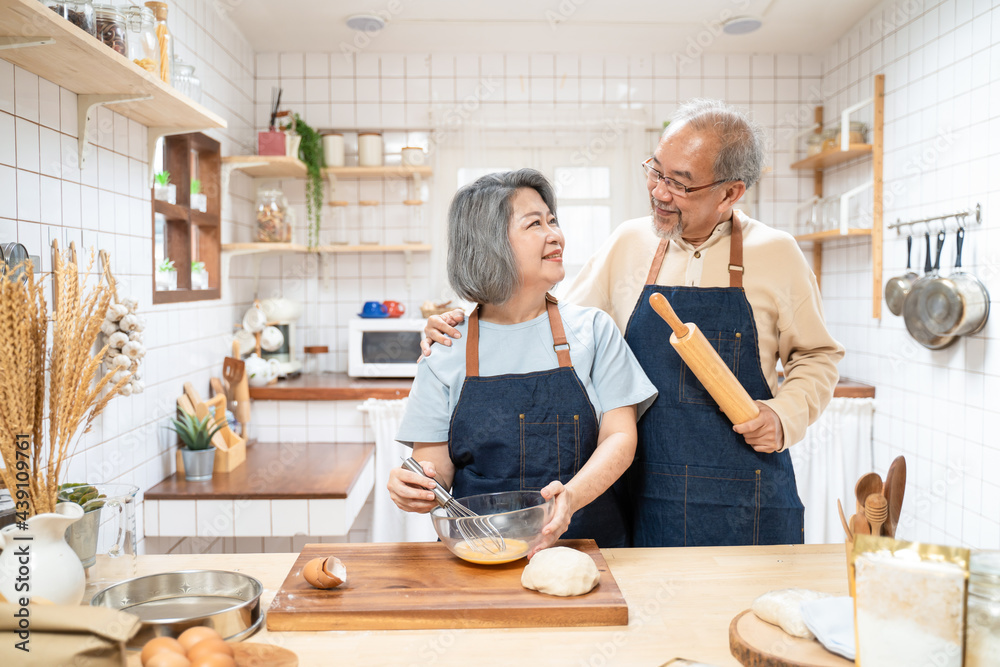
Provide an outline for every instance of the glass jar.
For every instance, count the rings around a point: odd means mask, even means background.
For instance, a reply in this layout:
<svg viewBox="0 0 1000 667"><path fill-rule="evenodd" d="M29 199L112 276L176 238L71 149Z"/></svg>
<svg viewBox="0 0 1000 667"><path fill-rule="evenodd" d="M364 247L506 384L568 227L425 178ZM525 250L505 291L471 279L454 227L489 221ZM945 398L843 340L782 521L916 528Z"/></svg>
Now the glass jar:
<svg viewBox="0 0 1000 667"><path fill-rule="evenodd" d="M158 77L160 68L158 40L155 33L153 12L148 8L144 7L131 6L124 9L124 16L128 33L128 56L135 64Z"/></svg>
<svg viewBox="0 0 1000 667"><path fill-rule="evenodd" d="M983 667L1000 665L1000 551L985 551L972 554L970 561L970 572L967 605L965 667Z"/></svg>
<svg viewBox="0 0 1000 667"><path fill-rule="evenodd" d="M201 84L200 80L194 73L194 66L186 64L181 58L175 58L173 64L173 85L176 91L188 97L199 104L201 100Z"/></svg>
<svg viewBox="0 0 1000 667"><path fill-rule="evenodd" d="M165 2L150 1L144 4L153 12L155 20L154 31L157 38L160 56L160 65L159 74L162 81L168 84L172 84L172 74L171 69L174 50L172 36L167 25L167 14L168 8Z"/></svg>
<svg viewBox="0 0 1000 667"><path fill-rule="evenodd" d="M102 4L94 6L94 10L96 30L96 37L112 49L124 56L128 57L127 33L124 16L115 5Z"/></svg>
<svg viewBox="0 0 1000 667"><path fill-rule="evenodd" d="M347 214L348 201L332 201L328 203L327 223L321 227L319 245L348 245Z"/></svg>
<svg viewBox="0 0 1000 667"><path fill-rule="evenodd" d="M824 138L822 133L816 133L809 135L806 143L807 144L806 152L807 158L823 152Z"/></svg>
<svg viewBox="0 0 1000 667"><path fill-rule="evenodd" d="M257 228L257 242L290 242L292 229L291 225L288 219L288 203L282 191L275 189L263 189L258 191L256 208Z"/></svg>
<svg viewBox="0 0 1000 667"><path fill-rule="evenodd" d="M378 201L359 201L360 213L360 245L377 245L381 243L381 229L378 220Z"/></svg>
<svg viewBox="0 0 1000 667"><path fill-rule="evenodd" d="M45 0L46 6L55 12L92 36L96 36L95 22L94 17L94 8L92 0Z"/></svg>
<svg viewBox="0 0 1000 667"><path fill-rule="evenodd" d="M407 206L408 220L406 232L404 239L405 243L420 243L424 241L425 231L423 213L424 206L422 200L406 200L403 204Z"/></svg>

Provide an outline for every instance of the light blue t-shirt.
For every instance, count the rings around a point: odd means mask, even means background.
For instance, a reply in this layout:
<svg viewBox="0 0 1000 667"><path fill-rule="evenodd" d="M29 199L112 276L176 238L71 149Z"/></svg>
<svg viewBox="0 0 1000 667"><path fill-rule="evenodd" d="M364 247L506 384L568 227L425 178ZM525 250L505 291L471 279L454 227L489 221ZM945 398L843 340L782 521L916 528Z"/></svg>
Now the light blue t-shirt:
<svg viewBox="0 0 1000 667"><path fill-rule="evenodd" d="M657 391L647 377L610 316L599 309L565 304L558 304L570 350L572 363L600 420L603 413L619 407L637 404L639 416L655 399ZM456 328L463 334L461 338L452 340L452 346L435 345L430 356L420 361L396 440L410 447L415 442L444 442L448 440L451 417L459 399L465 378L467 329L467 319ZM547 313L524 323L502 325L479 321L480 376L527 373L559 367Z"/></svg>

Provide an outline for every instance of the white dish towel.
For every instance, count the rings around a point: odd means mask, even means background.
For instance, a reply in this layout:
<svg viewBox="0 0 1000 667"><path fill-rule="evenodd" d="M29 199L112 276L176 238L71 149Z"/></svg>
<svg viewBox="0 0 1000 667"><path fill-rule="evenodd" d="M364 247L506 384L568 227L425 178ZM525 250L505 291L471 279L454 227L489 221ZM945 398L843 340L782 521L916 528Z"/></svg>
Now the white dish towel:
<svg viewBox="0 0 1000 667"><path fill-rule="evenodd" d="M848 597L829 597L802 603L801 610L803 621L819 642L828 650L850 660L855 661L854 598Z"/></svg>
<svg viewBox="0 0 1000 667"><path fill-rule="evenodd" d="M437 541L437 536L429 515L404 512L393 503L386 488L391 469L400 465L401 459L411 456L412 450L394 440L407 403L407 398L395 400L368 399L357 408L369 416L375 440L375 484L373 492L373 520L371 532L371 542L416 542Z"/></svg>

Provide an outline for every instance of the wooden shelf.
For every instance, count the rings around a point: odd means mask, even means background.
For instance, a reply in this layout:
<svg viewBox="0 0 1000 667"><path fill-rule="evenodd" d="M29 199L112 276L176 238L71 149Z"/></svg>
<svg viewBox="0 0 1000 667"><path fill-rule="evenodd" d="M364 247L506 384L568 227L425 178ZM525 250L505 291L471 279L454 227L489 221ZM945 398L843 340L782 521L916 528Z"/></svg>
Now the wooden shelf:
<svg viewBox="0 0 1000 667"><path fill-rule="evenodd" d="M849 237L856 237L860 236L869 237L872 235L872 230L864 228L849 228L846 234L838 230L830 230L808 234L795 236L795 240L801 242L810 242L821 243L832 240Z"/></svg>
<svg viewBox="0 0 1000 667"><path fill-rule="evenodd" d="M306 400L310 401L329 400L364 400L372 398L389 400L403 398L409 395L413 379L375 379L350 377L344 373L323 373L321 374L304 374L260 387L250 387L250 398L258 400Z"/></svg>
<svg viewBox="0 0 1000 667"><path fill-rule="evenodd" d="M80 95L110 95L151 96L147 100L115 103L114 111L160 132L171 128L191 131L227 127L222 118L186 97L54 12L37 0L0 0L0 36L23 43L16 48L9 47L0 51L0 57L60 86ZM53 41L43 45L27 45L44 37Z"/></svg>
<svg viewBox="0 0 1000 667"><path fill-rule="evenodd" d="M223 165L230 168L241 171L254 178L305 178L307 174L306 165L295 157L283 156L253 156L231 156L222 158Z"/></svg>
<svg viewBox="0 0 1000 667"><path fill-rule="evenodd" d="M863 156L871 155L873 151L873 144L850 144L849 149L845 151L837 149L817 154L791 164L789 168L799 170L820 170L844 163Z"/></svg>
<svg viewBox="0 0 1000 667"><path fill-rule="evenodd" d="M366 179L395 178L429 177L433 172L430 166L384 166L382 167L343 167L327 168L323 170L325 176L329 177Z"/></svg>
<svg viewBox="0 0 1000 667"><path fill-rule="evenodd" d="M429 252L433 247L427 244L379 245L341 245L308 247L300 244L252 242L250 243L237 243L223 244L222 251L233 255L242 255L268 253L365 253L388 252Z"/></svg>
<svg viewBox="0 0 1000 667"><path fill-rule="evenodd" d="M230 168L241 171L255 178L305 178L307 174L306 165L295 157L283 156L252 156L231 156L223 158L223 164ZM368 167L332 167L323 169L324 178L370 179L430 177L434 171L428 166L398 166Z"/></svg>

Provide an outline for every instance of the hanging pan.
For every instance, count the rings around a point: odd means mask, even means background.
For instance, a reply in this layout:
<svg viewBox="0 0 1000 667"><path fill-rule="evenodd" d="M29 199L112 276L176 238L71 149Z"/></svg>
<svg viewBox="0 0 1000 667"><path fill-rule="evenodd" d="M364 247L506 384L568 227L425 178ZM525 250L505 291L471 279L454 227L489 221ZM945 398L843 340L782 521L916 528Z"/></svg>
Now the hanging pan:
<svg viewBox="0 0 1000 667"><path fill-rule="evenodd" d="M927 329L925 319L920 310L922 295L928 284L938 276L941 254L946 234L942 230L937 237L937 252L935 264L931 265L930 234L926 234L925 274L916 281L904 298L903 311L904 322L909 333L918 343L930 349L942 349L953 343L958 337L937 335Z"/></svg>
<svg viewBox="0 0 1000 667"><path fill-rule="evenodd" d="M947 277L939 277L930 281L922 292L919 307L927 329L934 334L944 336L957 336L974 334L982 330L988 320L990 301L989 294L985 286L976 276L961 270L961 262L965 229L960 227L957 232L957 248L955 270Z"/></svg>
<svg viewBox="0 0 1000 667"><path fill-rule="evenodd" d="M912 271L911 266L912 236L907 235L907 257L906 274L890 278L885 287L885 297L888 309L894 315L898 316L902 314L903 310L903 302L906 295L918 277L916 273Z"/></svg>

